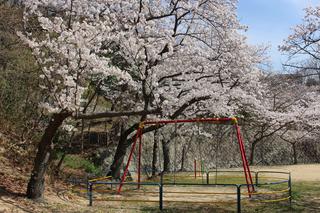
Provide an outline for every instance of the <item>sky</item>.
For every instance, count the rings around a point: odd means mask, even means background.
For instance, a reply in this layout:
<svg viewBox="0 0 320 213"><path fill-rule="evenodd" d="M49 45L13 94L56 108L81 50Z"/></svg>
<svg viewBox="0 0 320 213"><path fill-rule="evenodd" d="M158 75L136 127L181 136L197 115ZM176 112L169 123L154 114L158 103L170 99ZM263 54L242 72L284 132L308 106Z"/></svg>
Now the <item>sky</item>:
<svg viewBox="0 0 320 213"><path fill-rule="evenodd" d="M284 39L286 39L291 33L294 26L302 22L304 15L304 8L311 6L320 5L320 0L239 0L238 9L238 15L241 23L248 26L248 30L245 34L248 38L249 44L263 44L270 45L269 55L272 65L274 71L281 71L283 65L280 65L286 61L286 56L278 51L278 46L282 44Z"/></svg>

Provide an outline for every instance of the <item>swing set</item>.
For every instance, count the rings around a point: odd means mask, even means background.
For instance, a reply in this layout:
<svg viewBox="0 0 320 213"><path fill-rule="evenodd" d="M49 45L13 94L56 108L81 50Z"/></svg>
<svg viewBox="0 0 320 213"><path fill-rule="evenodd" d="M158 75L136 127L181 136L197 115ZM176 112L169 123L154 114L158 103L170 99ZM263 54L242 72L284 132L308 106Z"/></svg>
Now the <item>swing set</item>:
<svg viewBox="0 0 320 213"><path fill-rule="evenodd" d="M133 154L137 143L139 144L138 151L138 166L137 170L138 174L137 183L139 189L141 184L141 165L142 143L142 139L144 127L148 125L158 126L162 125L173 124L177 125L179 123L207 123L218 124L233 125L236 131L237 140L239 147L239 149L241 156L243 171L249 196L254 193L255 190L251 172L249 166L246 156L245 149L238 122L237 118L233 117L231 118L199 118L191 119L169 120L145 121L141 122L138 127L135 135L124 171L117 191L119 195L120 194L122 187L125 183L126 177L128 173L129 166L132 160ZM195 170L195 179L196 177L196 166L197 162L195 160L194 164ZM201 163L201 169L202 171L204 166ZM176 142L175 144L175 151L176 149ZM176 132L176 125L175 130Z"/></svg>

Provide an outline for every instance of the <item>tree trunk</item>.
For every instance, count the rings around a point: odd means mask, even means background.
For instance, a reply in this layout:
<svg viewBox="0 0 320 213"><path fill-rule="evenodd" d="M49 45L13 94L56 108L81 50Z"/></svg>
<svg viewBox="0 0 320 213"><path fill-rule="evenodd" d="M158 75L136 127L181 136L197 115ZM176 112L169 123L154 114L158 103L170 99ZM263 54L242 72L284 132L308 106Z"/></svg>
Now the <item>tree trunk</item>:
<svg viewBox="0 0 320 213"><path fill-rule="evenodd" d="M254 153L256 145L257 144L255 140L253 143L252 141L252 144L250 148L250 151L249 164L252 165L254 164Z"/></svg>
<svg viewBox="0 0 320 213"><path fill-rule="evenodd" d="M134 125L124 131L121 132L119 142L117 146L115 155L111 167L110 165L110 170L108 174L106 175L111 176L116 179L120 178L119 176L120 166L123 162L123 160L126 154L127 149L132 143L134 141L135 135L129 138L128 137L131 133L135 132L135 131L138 127L139 124L138 123ZM144 132L148 132L153 131L156 129L158 129L162 127L160 126L151 126L149 127L144 129Z"/></svg>
<svg viewBox="0 0 320 213"><path fill-rule="evenodd" d="M53 142L52 140L56 132L66 118L72 114L69 113L58 113L53 115L38 145L38 149L34 163L34 165L29 182L27 188L27 197L31 199L42 199L44 190L45 174L47 169L50 162L50 156L52 152L53 148Z"/></svg>
<svg viewBox="0 0 320 213"><path fill-rule="evenodd" d="M153 151L152 166L152 176L155 176L156 174L157 167L156 167L158 159L157 158L157 154L159 147L158 148L159 137L158 132L156 129L154 132L154 138Z"/></svg>
<svg viewBox="0 0 320 213"><path fill-rule="evenodd" d="M294 143L290 144L292 145L293 153L293 164L297 164L298 163L297 158L296 144Z"/></svg>
<svg viewBox="0 0 320 213"><path fill-rule="evenodd" d="M117 174L120 168L119 167L119 162L121 162L122 164L127 149L131 144L133 142L132 138L127 139L128 136L137 129L139 124L138 123L134 125L133 125L129 128L122 134L121 135L116 151L112 164L110 167L110 172L107 174L113 176L111 177L115 177L119 176ZM116 113L102 113L101 112L99 116L94 115L88 116L79 116L76 118L97 118L102 116L106 118L106 114L109 114L108 118L109 117L114 117L128 115L126 116L133 115L142 115L140 122L144 120L146 115L151 114L155 114L159 112L159 108L155 111L150 112L145 110L139 112L131 113L133 112L121 113L122 114ZM185 109L196 103L200 101L206 100L210 98L210 96L200 96L202 97L197 97L190 100L186 102L179 108L168 118L172 119L176 119L179 115L181 115ZM153 131L162 127L164 125L159 125L161 126L157 126L145 128L145 130L148 129L148 131L146 132Z"/></svg>
<svg viewBox="0 0 320 213"><path fill-rule="evenodd" d="M64 160L68 152L68 150L71 146L71 144L75 134L75 131L73 131L71 135L69 140L69 144L68 149L66 146L64 149L63 155L61 157L57 165L56 165L54 173L56 177L59 177L59 174ZM76 127L78 126L77 124Z"/></svg>
<svg viewBox="0 0 320 213"><path fill-rule="evenodd" d="M55 177L59 177L59 172L60 174L61 167L65 158L67 154L66 150L61 157L56 167L55 166L55 170L54 173Z"/></svg>
<svg viewBox="0 0 320 213"><path fill-rule="evenodd" d="M121 131L119 140L114 157L113 161L110 167L110 172L107 174L115 179L120 179L120 174L121 166L123 163L124 158L126 154L127 149L131 144L132 141L129 139L127 139L128 135L132 132L133 132L135 128L133 128L133 131L131 131L132 127L128 129L125 131L123 131L124 126L122 124L121 127Z"/></svg>
<svg viewBox="0 0 320 213"><path fill-rule="evenodd" d="M116 152L114 156L114 159L111 166L110 167L110 171L108 175L112 176L115 179L119 179L120 177L120 172L121 166L123 162L126 151L129 146L128 142L127 144L127 139L121 138L117 146Z"/></svg>
<svg viewBox="0 0 320 213"><path fill-rule="evenodd" d="M185 171L184 164L185 160L185 156L186 148L187 147L183 146L181 160L181 166L180 171Z"/></svg>
<svg viewBox="0 0 320 213"><path fill-rule="evenodd" d="M167 141L164 139L162 140L163 154L163 166L164 170L162 171L167 172L171 171L170 170L171 161L170 160L170 152L169 141Z"/></svg>

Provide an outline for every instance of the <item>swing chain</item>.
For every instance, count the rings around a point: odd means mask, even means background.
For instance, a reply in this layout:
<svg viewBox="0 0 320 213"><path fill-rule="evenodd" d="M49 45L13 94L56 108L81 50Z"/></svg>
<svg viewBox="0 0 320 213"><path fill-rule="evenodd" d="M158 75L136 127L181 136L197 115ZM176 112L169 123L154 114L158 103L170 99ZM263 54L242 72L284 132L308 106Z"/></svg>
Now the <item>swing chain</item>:
<svg viewBox="0 0 320 213"><path fill-rule="evenodd" d="M177 123L175 123L174 136L175 134L174 141L174 184L176 180L176 165L177 161L176 163L177 148Z"/></svg>

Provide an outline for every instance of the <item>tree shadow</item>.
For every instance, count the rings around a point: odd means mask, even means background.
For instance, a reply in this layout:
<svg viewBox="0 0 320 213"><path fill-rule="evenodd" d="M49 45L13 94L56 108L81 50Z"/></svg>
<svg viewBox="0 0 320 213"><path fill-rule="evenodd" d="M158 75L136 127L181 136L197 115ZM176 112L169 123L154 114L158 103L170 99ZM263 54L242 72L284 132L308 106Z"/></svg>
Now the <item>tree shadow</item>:
<svg viewBox="0 0 320 213"><path fill-rule="evenodd" d="M13 199L14 200L18 198L26 198L26 194L24 193L18 193L10 191L5 188L1 186L0 187L0 201L4 202L5 203L9 204L13 207L17 209L23 210L25 212L30 213L34 212L32 210L28 209L9 199ZM7 200L6 198L7 196Z"/></svg>
<svg viewBox="0 0 320 213"><path fill-rule="evenodd" d="M13 197L11 196L18 197L26 197L26 194L24 193L20 193L11 191L2 186L0 186L0 197L5 196L9 196Z"/></svg>

